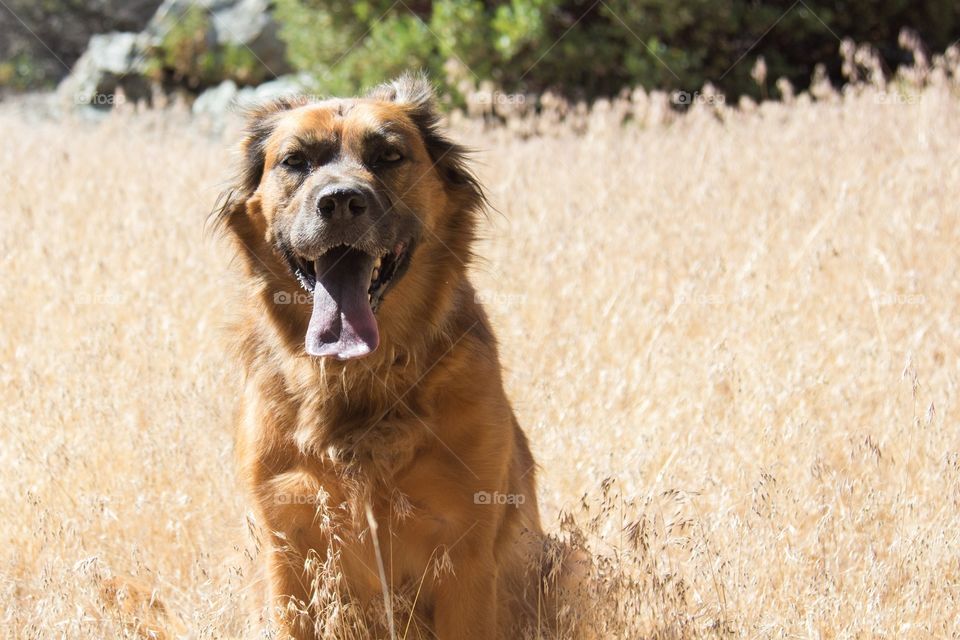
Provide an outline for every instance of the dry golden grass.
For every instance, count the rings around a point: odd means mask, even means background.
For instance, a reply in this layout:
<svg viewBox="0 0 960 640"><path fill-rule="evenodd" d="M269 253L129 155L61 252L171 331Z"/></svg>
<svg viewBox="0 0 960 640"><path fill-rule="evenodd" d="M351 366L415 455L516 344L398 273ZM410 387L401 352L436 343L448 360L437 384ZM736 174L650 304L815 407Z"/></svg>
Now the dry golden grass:
<svg viewBox="0 0 960 640"><path fill-rule="evenodd" d="M864 89L815 103L767 104L751 113L698 111L665 125L614 127L599 113L583 138L559 131L529 140L463 123L457 136L481 149L479 171L495 205L474 277L497 326L510 394L540 463L540 497L547 526L582 541L597 556L600 637L955 637L960 631L960 438L957 421L960 372L960 103L954 82L939 82L914 95ZM227 145L236 128L217 138L173 112L117 116L100 125L35 121L8 110L0 115L2 284L0 486L0 630L8 637L256 636L257 615L246 616L256 582L256 546L233 470L230 413L239 388L236 369L222 345L237 280L225 244L204 234L204 219L229 173Z"/></svg>

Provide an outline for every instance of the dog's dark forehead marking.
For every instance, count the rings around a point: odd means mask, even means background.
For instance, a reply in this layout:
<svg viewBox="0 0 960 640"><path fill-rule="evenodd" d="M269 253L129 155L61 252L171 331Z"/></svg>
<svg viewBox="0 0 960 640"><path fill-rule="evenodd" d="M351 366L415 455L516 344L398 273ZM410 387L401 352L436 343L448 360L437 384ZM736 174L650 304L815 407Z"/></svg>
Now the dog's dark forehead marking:
<svg viewBox="0 0 960 640"><path fill-rule="evenodd" d="M333 98L306 103L289 114L294 118L304 118L299 121L304 124L309 123L316 126L336 127L344 125L348 122L359 123L364 123L373 128L383 128L396 123L395 118L391 118L377 108L377 102L366 99L347 98L347 99Z"/></svg>
<svg viewBox="0 0 960 640"><path fill-rule="evenodd" d="M411 133L411 125L375 101L364 99L340 99L334 98L306 104L289 114L282 126L275 132L278 138L296 137L307 140L312 138L341 139L345 134L353 138L369 139L375 137L399 139Z"/></svg>
<svg viewBox="0 0 960 640"><path fill-rule="evenodd" d="M307 130L303 130L290 135L280 140L278 144L279 149L287 149L294 148L320 150L337 148L341 143L342 137L339 131L335 130L331 131L319 130L321 131Z"/></svg>

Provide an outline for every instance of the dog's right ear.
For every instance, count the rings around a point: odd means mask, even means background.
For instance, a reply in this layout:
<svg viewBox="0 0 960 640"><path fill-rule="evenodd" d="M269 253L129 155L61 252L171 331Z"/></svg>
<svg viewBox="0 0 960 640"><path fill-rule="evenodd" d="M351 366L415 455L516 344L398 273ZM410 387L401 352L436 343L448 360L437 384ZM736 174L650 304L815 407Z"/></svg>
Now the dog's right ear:
<svg viewBox="0 0 960 640"><path fill-rule="evenodd" d="M274 128L278 114L307 103L306 98L296 97L284 97L266 103L247 108L244 112L245 121L244 134L240 147L239 172L231 187L220 194L211 216L213 226L217 228L229 227L231 218L242 214L248 200L256 191L262 179L265 162L265 145Z"/></svg>

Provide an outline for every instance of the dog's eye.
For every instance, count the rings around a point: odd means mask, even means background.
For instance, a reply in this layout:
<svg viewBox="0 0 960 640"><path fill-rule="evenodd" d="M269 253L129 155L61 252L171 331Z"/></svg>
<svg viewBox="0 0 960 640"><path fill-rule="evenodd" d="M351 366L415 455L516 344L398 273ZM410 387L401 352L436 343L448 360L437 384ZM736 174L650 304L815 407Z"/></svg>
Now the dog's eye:
<svg viewBox="0 0 960 640"><path fill-rule="evenodd" d="M306 160L300 153L292 153L285 156L282 161L282 164L287 167L294 168L303 168L306 164Z"/></svg>
<svg viewBox="0 0 960 640"><path fill-rule="evenodd" d="M379 155L378 161L382 163L388 164L397 163L403 159L401 153L396 150L390 149L391 150L386 150Z"/></svg>

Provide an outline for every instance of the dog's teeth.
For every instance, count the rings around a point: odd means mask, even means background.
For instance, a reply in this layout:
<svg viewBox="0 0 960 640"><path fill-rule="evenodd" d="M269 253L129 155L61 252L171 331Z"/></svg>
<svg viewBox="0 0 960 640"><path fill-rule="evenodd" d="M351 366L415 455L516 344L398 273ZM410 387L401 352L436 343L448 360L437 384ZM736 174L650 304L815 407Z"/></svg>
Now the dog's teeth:
<svg viewBox="0 0 960 640"><path fill-rule="evenodd" d="M375 273L376 271L381 265L382 260L381 258L377 258L374 264L375 269Z"/></svg>
<svg viewBox="0 0 960 640"><path fill-rule="evenodd" d="M376 280L379 276L379 268L375 268L373 271L372 276L372 280Z"/></svg>

